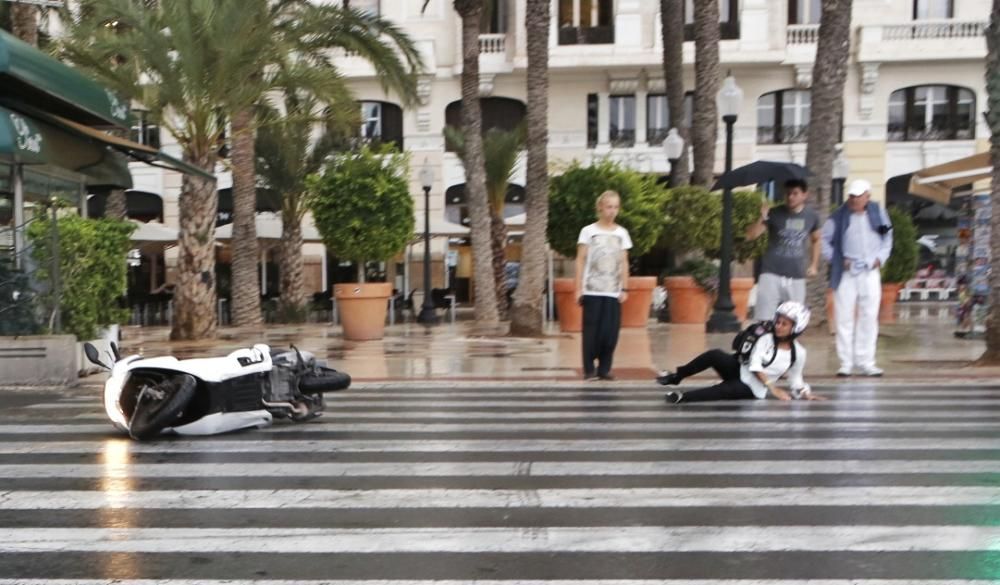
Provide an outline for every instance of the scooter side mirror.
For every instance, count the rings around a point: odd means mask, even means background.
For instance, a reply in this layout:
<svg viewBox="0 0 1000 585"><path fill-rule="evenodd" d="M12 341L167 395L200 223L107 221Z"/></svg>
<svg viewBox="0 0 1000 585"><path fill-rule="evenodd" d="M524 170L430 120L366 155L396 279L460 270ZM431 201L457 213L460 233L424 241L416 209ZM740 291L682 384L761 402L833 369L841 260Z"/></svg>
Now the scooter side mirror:
<svg viewBox="0 0 1000 585"><path fill-rule="evenodd" d="M102 367L109 370L111 368L100 360L98 349L92 344L87 341L84 345L84 352L89 361L95 365Z"/></svg>
<svg viewBox="0 0 1000 585"><path fill-rule="evenodd" d="M120 350L117 343L115 341L111 341L110 346L115 362L120 361L121 357Z"/></svg>

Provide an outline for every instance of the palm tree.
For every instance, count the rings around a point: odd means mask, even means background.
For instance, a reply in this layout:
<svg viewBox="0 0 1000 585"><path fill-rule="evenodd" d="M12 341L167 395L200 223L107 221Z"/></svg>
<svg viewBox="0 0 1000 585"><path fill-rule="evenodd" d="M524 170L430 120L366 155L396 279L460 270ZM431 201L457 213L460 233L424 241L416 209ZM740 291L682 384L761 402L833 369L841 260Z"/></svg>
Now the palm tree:
<svg viewBox="0 0 1000 585"><path fill-rule="evenodd" d="M454 0L454 6L462 21L462 35L463 65L461 77L462 97L462 131L465 136L465 158L466 176L465 191L470 211L472 248L474 263L475 315L477 323L491 325L500 321L492 266L491 217L486 189L482 135L482 119L479 92L479 38L483 0Z"/></svg>
<svg viewBox="0 0 1000 585"><path fill-rule="evenodd" d="M517 167L517 158L525 144L525 132L523 127L508 131L494 128L487 131L482 139L487 193L490 208L492 265L499 314L503 316L507 314L506 249L508 232L504 218L504 211L509 184ZM452 127L445 127L446 139L459 155L465 166L467 154L465 137L459 129Z"/></svg>
<svg viewBox="0 0 1000 585"><path fill-rule="evenodd" d="M39 43L38 16L38 6L30 3L14 1L10 5L10 14L11 30L12 34L21 40L33 46L37 47Z"/></svg>
<svg viewBox="0 0 1000 585"><path fill-rule="evenodd" d="M852 0L822 0L820 28L812 80L810 125L808 131L807 154L806 162L811 174L811 184L816 208L822 223L826 219L831 202L830 189L832 182L832 169L835 156L836 137L840 135L843 112L843 98L850 45L850 29ZM814 278L809 281L808 300L811 307L824 307L828 284L824 278ZM825 321L826 311L814 311L821 323Z"/></svg>
<svg viewBox="0 0 1000 585"><path fill-rule="evenodd" d="M304 315L306 302L303 269L301 224L308 207L306 178L320 172L324 163L341 145L343 136L356 126L352 123L357 116L357 110L349 100L338 105L342 111L321 108L314 96L289 91L284 94L279 108L262 108L255 117L259 126L255 143L257 176L259 185L279 195L281 199L282 237L280 246L281 314L296 321Z"/></svg>
<svg viewBox="0 0 1000 585"><path fill-rule="evenodd" d="M64 21L71 24L60 48L66 58L93 73L112 89L143 104L178 141L184 161L208 173L214 173L220 144L225 129L218 112L227 110L259 68L255 57L243 50L243 42L252 47L264 46L270 31L258 29L241 2L208 0L174 0L153 6L131 0L101 0L90 3L77 19L64 10ZM178 281L174 296L175 311L171 335L173 339L202 339L214 336L217 327L214 230L218 204L214 182L199 175L184 174L179 203L180 219Z"/></svg>
<svg viewBox="0 0 1000 585"><path fill-rule="evenodd" d="M717 137L718 115L716 101L716 95L720 86L719 44L721 35L718 0L694 0L695 44L695 75L694 106L691 135L694 164L692 184L708 186L713 182Z"/></svg>
<svg viewBox="0 0 1000 585"><path fill-rule="evenodd" d="M683 53L684 31L684 0L660 0L661 32L663 48L663 66L670 123L685 140L685 146L681 157L671 169L671 186L687 185L690 181L689 158L687 145L690 139L688 129L685 124L685 103Z"/></svg>
<svg viewBox="0 0 1000 585"><path fill-rule="evenodd" d="M271 31L265 44L255 47L244 46L244 50L258 59L258 70L244 85L246 90L233 105L231 157L233 172L233 252L232 271L233 321L236 326L254 326L262 323L257 271L259 252L255 230L256 186L254 143L254 106L270 93L283 85L306 88L328 103L349 95L329 57L329 50L335 48L351 49L372 63L384 88L393 90L401 96L404 103L412 103L416 98L415 72L421 68L421 59L413 42L402 30L378 16L335 6L317 6L305 0L244 0L244 11L259 27Z"/></svg>
<svg viewBox="0 0 1000 585"><path fill-rule="evenodd" d="M548 204L548 68L550 0L527 0L525 20L527 39L527 140L528 144L526 198L525 204L527 216L522 246L522 258L518 285L513 298L510 331L512 335L542 335L544 320L541 308L546 279Z"/></svg>
<svg viewBox="0 0 1000 585"><path fill-rule="evenodd" d="M988 50L986 62L986 80L988 108L985 115L991 132L990 143L990 155L992 167L991 202L994 210L1000 210L1000 0L993 0L989 27L986 32L986 37ZM994 365L1000 362L1000 287L994 284L991 288L986 333L986 350L977 363L984 365ZM994 235L991 239L991 268L995 283L995 275L1000 275L1000 235L1000 212L994 211L991 218L991 231Z"/></svg>

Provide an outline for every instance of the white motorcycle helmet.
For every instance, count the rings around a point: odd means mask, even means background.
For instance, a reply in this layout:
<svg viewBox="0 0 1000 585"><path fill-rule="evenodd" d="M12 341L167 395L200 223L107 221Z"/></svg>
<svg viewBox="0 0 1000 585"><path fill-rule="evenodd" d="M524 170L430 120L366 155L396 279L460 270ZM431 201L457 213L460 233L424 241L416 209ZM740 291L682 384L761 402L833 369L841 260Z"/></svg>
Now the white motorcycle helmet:
<svg viewBox="0 0 1000 585"><path fill-rule="evenodd" d="M781 316L785 317L794 322L793 332L791 337L794 338L802 334L808 326L811 315L810 310L802 304L794 301L788 301L781 304L776 311L775 318Z"/></svg>

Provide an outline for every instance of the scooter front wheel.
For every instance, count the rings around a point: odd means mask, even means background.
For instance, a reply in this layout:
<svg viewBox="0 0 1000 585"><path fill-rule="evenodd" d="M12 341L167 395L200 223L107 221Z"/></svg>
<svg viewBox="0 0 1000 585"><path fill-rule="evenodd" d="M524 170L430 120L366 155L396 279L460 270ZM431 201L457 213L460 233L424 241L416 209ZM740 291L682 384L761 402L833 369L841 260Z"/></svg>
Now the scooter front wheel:
<svg viewBox="0 0 1000 585"><path fill-rule="evenodd" d="M328 368L318 368L317 372L304 375L299 379L298 390L304 394L320 394L327 392L342 390L348 388L351 383L351 378L349 374Z"/></svg>
<svg viewBox="0 0 1000 585"><path fill-rule="evenodd" d="M137 440L145 440L155 437L165 428L176 421L195 394L197 381L193 376L186 374L178 374L167 378L156 384L144 390L137 403L129 425L129 435Z"/></svg>

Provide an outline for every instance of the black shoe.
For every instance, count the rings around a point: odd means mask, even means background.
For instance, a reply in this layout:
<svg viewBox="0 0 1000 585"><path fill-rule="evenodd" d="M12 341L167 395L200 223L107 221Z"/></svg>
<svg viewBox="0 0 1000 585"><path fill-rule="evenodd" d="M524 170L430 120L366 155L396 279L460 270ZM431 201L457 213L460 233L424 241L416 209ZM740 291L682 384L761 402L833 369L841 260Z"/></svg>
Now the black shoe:
<svg viewBox="0 0 1000 585"><path fill-rule="evenodd" d="M592 373L590 374L584 374L583 379L587 382L591 382L599 380L599 378L596 374Z"/></svg>
<svg viewBox="0 0 1000 585"><path fill-rule="evenodd" d="M683 393L678 391L673 391L665 394L665 399L667 403L672 404L676 404L680 402L683 398Z"/></svg>
<svg viewBox="0 0 1000 585"><path fill-rule="evenodd" d="M658 384L663 385L678 385L683 379L677 374L673 372L667 371L663 371L657 376L656 380Z"/></svg>
<svg viewBox="0 0 1000 585"><path fill-rule="evenodd" d="M616 377L613 375L609 373L610 374L600 374L597 376L600 380L605 381L615 381Z"/></svg>

